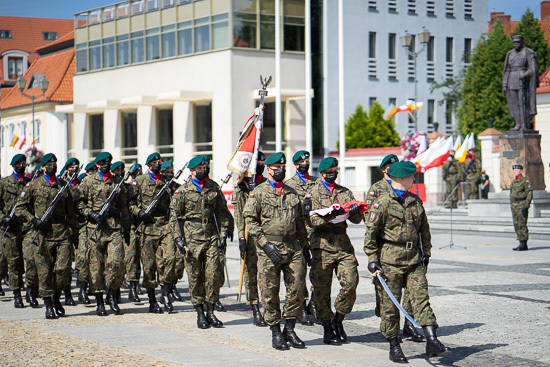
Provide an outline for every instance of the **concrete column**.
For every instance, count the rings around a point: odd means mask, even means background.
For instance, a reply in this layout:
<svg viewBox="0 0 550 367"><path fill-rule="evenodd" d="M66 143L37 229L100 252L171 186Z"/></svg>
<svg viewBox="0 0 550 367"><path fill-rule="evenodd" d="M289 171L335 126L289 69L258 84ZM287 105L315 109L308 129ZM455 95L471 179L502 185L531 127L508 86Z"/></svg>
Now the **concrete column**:
<svg viewBox="0 0 550 367"><path fill-rule="evenodd" d="M477 136L481 143L481 153L482 169L484 169L489 176L490 186L490 192L498 193L502 191L500 183L500 156L498 138L502 133L493 128L488 128Z"/></svg>
<svg viewBox="0 0 550 367"><path fill-rule="evenodd" d="M174 102L173 109L173 130L174 152L174 169L176 171L193 157L193 128L191 108L191 103L187 101Z"/></svg>
<svg viewBox="0 0 550 367"><path fill-rule="evenodd" d="M121 156L121 140L120 115L119 110L115 109L108 109L104 111L104 150L111 153L113 157L113 161L119 161Z"/></svg>
<svg viewBox="0 0 550 367"><path fill-rule="evenodd" d="M89 130L87 124L87 113L74 113L73 129L73 133L74 145L72 148L76 157L83 163L86 163L92 160L89 158L90 142Z"/></svg>
<svg viewBox="0 0 550 367"><path fill-rule="evenodd" d="M157 139L156 126L156 120L154 116L154 108L151 106L138 106L137 113L137 129L138 137L137 141L138 147L138 162L144 165L145 162L148 155L156 151L156 143Z"/></svg>

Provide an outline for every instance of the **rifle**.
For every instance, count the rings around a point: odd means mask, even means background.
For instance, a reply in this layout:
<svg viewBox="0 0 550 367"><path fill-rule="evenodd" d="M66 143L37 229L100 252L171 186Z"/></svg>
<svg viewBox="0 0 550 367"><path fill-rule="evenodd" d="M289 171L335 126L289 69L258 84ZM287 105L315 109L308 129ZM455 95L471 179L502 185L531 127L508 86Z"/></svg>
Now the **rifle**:
<svg viewBox="0 0 550 367"><path fill-rule="evenodd" d="M466 169L463 173L462 177L465 179L465 178L469 172L469 171L471 168L471 167L475 160L475 157L471 159Z"/></svg>
<svg viewBox="0 0 550 367"><path fill-rule="evenodd" d="M153 200L149 205L145 211L146 214L150 214L157 206L160 201L161 198L168 189L174 180L179 178L183 171L187 168L188 164L188 161L176 174L172 179L165 184L157 194ZM136 227L135 234L137 234L144 223L144 221L140 221L142 222Z"/></svg>
<svg viewBox="0 0 550 367"><path fill-rule="evenodd" d="M225 254L220 250L220 252L222 256L223 262L224 264L226 277L228 288L230 288L230 283L228 269L227 265L226 258ZM221 239L220 231L216 215L217 214L213 213L214 222L216 227L219 242L221 243L222 237Z"/></svg>
<svg viewBox="0 0 550 367"><path fill-rule="evenodd" d="M134 163L126 173L123 179L114 187L109 196L103 205L99 213L100 216L104 216L109 210L111 206L114 199L117 195L122 186L129 177L131 171L133 171L136 164ZM92 233L89 238L91 240L94 242L97 242L97 238L93 238L101 223L97 223Z"/></svg>
<svg viewBox="0 0 550 367"><path fill-rule="evenodd" d="M71 177L68 181L58 192L55 197L52 201L47 209L41 219L43 222L47 222L51 217L54 213L55 209L57 205L61 199L64 192L69 188L73 181L77 178L79 173L83 167L81 164L80 166ZM38 247L38 243L34 242L40 233L40 229L38 229L31 242Z"/></svg>

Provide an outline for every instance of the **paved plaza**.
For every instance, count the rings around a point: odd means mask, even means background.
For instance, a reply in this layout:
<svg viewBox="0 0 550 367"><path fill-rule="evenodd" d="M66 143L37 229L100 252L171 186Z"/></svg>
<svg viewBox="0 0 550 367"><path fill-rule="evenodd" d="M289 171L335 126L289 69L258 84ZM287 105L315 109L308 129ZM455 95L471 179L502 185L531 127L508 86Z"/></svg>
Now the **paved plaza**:
<svg viewBox="0 0 550 367"><path fill-rule="evenodd" d="M44 306L37 308L14 309L11 292L0 298L0 366L41 366L45 365L84 366L237 366L394 366L388 359L388 344L379 332L379 319L374 314L374 290L366 270L367 258L363 251L364 225L352 225L349 231L360 265L360 281L357 300L353 312L343 321L351 342L341 346L329 346L322 343L322 326L297 326L297 334L308 344L305 350L277 351L271 348L271 330L253 326L250 307L236 302L239 268L238 251L236 241L229 246L228 259L231 287L223 286L221 299L228 311L216 313L226 326L221 329L198 330L196 326L196 315L188 297L186 278L177 284L185 297L184 302L174 302L177 313L157 315L147 313L146 295L141 296L143 303L137 304L127 302L127 290L123 290L122 315L95 316L95 305L66 307L67 316L56 320L44 320ZM411 366L439 365L444 366L550 366L550 350L547 343L550 327L550 239L529 241L530 251L517 253L511 249L517 245L514 238L453 235L453 248L438 248L449 244L450 233L433 234L433 249L428 275L432 306L438 319L440 340L453 349L453 355L426 360L425 344L404 340L402 346ZM334 280L332 296L336 295L338 285Z"/></svg>

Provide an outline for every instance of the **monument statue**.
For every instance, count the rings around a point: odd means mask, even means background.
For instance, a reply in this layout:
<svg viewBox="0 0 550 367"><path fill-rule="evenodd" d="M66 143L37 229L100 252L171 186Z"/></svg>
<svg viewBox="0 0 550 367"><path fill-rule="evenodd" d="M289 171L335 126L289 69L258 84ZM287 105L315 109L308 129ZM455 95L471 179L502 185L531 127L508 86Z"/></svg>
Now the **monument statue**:
<svg viewBox="0 0 550 367"><path fill-rule="evenodd" d="M507 53L505 63L503 77L503 91L506 96L509 113L515 122L515 127L511 130L518 131L529 130L529 124L531 119L537 114L536 107L536 89L539 83L537 55L534 51L523 46L523 36L517 35L512 37L514 48Z"/></svg>

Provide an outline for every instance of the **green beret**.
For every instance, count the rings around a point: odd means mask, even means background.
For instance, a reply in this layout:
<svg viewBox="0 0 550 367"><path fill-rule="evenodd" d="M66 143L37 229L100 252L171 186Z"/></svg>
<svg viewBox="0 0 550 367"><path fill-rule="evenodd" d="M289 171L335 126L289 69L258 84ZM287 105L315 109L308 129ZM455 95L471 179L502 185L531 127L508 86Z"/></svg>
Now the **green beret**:
<svg viewBox="0 0 550 367"><path fill-rule="evenodd" d="M141 164L137 163L135 163L130 169L130 173L133 174L139 170L139 169L143 169L142 168Z"/></svg>
<svg viewBox="0 0 550 367"><path fill-rule="evenodd" d="M188 168L192 169L193 168L197 167L199 165L205 165L206 163L204 156L198 156L191 159L188 164Z"/></svg>
<svg viewBox="0 0 550 367"><path fill-rule="evenodd" d="M203 155L205 162L204 164L209 165L210 165L210 157L207 155Z"/></svg>
<svg viewBox="0 0 550 367"><path fill-rule="evenodd" d="M64 171L65 171L67 167L75 165L80 165L80 163L78 159L74 157L73 158L69 158L66 162L62 169L60 173L62 175Z"/></svg>
<svg viewBox="0 0 550 367"><path fill-rule="evenodd" d="M42 166L40 162L39 164L38 164L34 167L33 172L35 172L41 169Z"/></svg>
<svg viewBox="0 0 550 367"><path fill-rule="evenodd" d="M388 174L392 177L400 178L409 177L414 175L417 169L416 165L413 163L409 161L401 161L394 164L392 164L388 169Z"/></svg>
<svg viewBox="0 0 550 367"><path fill-rule="evenodd" d="M161 166L161 172L166 170L171 167L173 167L173 163L172 160L168 160L164 162L163 162Z"/></svg>
<svg viewBox="0 0 550 367"><path fill-rule="evenodd" d="M262 151L258 151L258 153L257 160L260 161L266 161L266 156Z"/></svg>
<svg viewBox="0 0 550 367"><path fill-rule="evenodd" d="M293 155L292 161L295 162L306 159L310 157L310 153L304 150L301 150L297 152Z"/></svg>
<svg viewBox="0 0 550 367"><path fill-rule="evenodd" d="M512 169L518 169L523 170L523 166L519 164L515 165L513 165Z"/></svg>
<svg viewBox="0 0 550 367"><path fill-rule="evenodd" d="M40 163L44 166L46 163L51 162L57 162L57 160L56 156L52 153L48 153L43 156Z"/></svg>
<svg viewBox="0 0 550 367"><path fill-rule="evenodd" d="M92 162L88 163L85 167L85 171L88 171L94 169L94 170L97 169L95 162Z"/></svg>
<svg viewBox="0 0 550 367"><path fill-rule="evenodd" d="M280 163L281 164L285 164L286 162L286 158L283 152L278 152L271 155L266 159L265 164L267 166L274 164Z"/></svg>
<svg viewBox="0 0 550 367"><path fill-rule="evenodd" d="M399 161L398 157L394 154L390 154L386 156L385 156L381 162L379 167L381 168L388 163L390 163L390 165Z"/></svg>
<svg viewBox="0 0 550 367"><path fill-rule="evenodd" d="M146 160L146 164L153 160L160 160L161 158L160 154L156 152L149 155Z"/></svg>
<svg viewBox="0 0 550 367"><path fill-rule="evenodd" d="M112 163L111 167L111 171L115 171L113 170L120 168L124 169L125 167L125 166L124 162L120 161L119 161Z"/></svg>
<svg viewBox="0 0 550 367"><path fill-rule="evenodd" d="M113 157L112 156L109 152L102 152L98 154L95 159L94 162L97 163L101 161L112 161Z"/></svg>
<svg viewBox="0 0 550 367"><path fill-rule="evenodd" d="M339 166L338 165L338 161L336 158L332 157L327 157L323 159L322 159L319 165L318 170L320 172L322 172L330 168Z"/></svg>
<svg viewBox="0 0 550 367"><path fill-rule="evenodd" d="M26 160L26 156L23 154L18 154L13 157L11 162L10 165L13 166L22 161Z"/></svg>
<svg viewBox="0 0 550 367"><path fill-rule="evenodd" d="M81 173L80 175L79 173L78 180L81 181L86 177L86 173Z"/></svg>

